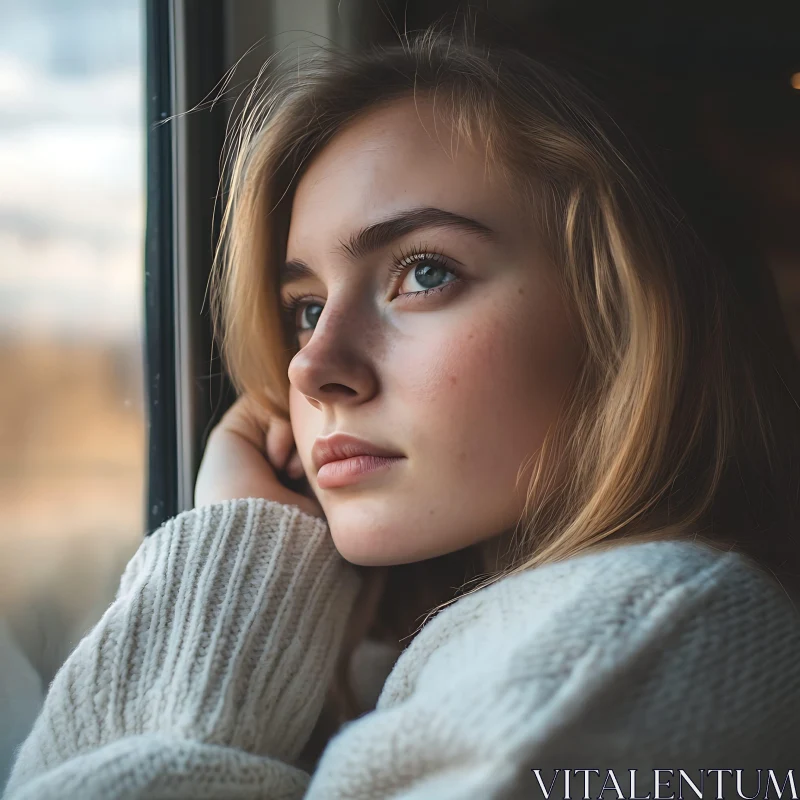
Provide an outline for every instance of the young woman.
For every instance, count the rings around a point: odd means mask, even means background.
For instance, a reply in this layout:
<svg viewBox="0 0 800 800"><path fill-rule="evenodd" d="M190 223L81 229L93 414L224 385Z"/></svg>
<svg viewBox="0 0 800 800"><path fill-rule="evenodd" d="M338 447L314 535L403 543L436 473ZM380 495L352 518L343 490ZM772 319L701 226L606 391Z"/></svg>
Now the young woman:
<svg viewBox="0 0 800 800"><path fill-rule="evenodd" d="M429 31L405 45L296 65L251 101L235 141L217 292L225 358L242 396L211 434L196 485L196 508L178 515L145 540L125 571L115 602L62 667L11 775L7 797L486 798L625 796L756 796L800 761L800 619L797 608L800 423L797 365L778 322L752 284L746 291L700 246L612 121L572 79L520 54ZM377 701L369 702L353 665L366 642L394 649Z"/></svg>

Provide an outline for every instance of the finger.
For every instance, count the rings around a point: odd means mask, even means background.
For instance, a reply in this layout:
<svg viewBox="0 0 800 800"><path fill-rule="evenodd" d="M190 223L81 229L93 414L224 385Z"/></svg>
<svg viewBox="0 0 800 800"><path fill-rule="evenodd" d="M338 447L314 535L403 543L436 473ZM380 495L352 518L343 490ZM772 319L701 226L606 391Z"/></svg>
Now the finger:
<svg viewBox="0 0 800 800"><path fill-rule="evenodd" d="M288 475L294 479L298 479L304 475L304 469L299 454L295 451L290 458L286 470Z"/></svg>
<svg viewBox="0 0 800 800"><path fill-rule="evenodd" d="M271 422L266 434L266 454L273 467L278 470L283 470L294 445L294 439L291 424L287 421L275 418Z"/></svg>
<svg viewBox="0 0 800 800"><path fill-rule="evenodd" d="M248 396L244 395L237 399L225 413L217 426L215 430L232 432L247 440L258 449L263 449L264 432L265 428L258 416L259 411Z"/></svg>

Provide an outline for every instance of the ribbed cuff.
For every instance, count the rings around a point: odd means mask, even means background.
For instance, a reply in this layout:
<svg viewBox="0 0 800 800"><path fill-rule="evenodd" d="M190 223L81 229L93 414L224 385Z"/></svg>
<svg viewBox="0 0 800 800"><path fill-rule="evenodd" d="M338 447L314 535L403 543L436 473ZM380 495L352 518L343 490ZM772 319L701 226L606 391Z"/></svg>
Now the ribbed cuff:
<svg viewBox="0 0 800 800"><path fill-rule="evenodd" d="M149 733L169 734L293 762L300 753L319 716L341 644L344 629L361 581L355 569L336 550L325 522L292 506L250 497L183 512L147 538L126 567L116 599L56 675L41 714L20 753L14 772L36 771L127 736Z"/></svg>

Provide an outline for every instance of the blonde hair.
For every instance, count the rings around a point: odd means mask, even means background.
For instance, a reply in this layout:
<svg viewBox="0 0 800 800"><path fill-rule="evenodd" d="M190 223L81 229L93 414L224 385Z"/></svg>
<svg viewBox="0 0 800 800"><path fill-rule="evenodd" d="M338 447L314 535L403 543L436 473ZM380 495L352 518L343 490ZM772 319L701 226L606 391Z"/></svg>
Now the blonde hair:
<svg viewBox="0 0 800 800"><path fill-rule="evenodd" d="M292 196L305 167L346 123L379 104L426 93L457 137L476 144L527 205L579 320L587 354L571 393L540 450L531 456L525 511L496 564L480 560L480 547L380 573L381 590L369 592L370 602L358 607L330 695L342 721L357 714L346 677L347 657L366 632L398 642L412 632L413 622L457 598L468 582L478 582L472 592L507 575L634 539L688 537L748 554L773 575L796 576L800 438L797 362L776 314L759 316L756 304L738 293L723 265L704 249L637 153L601 106L572 78L517 51L478 45L467 35L434 27L398 44L353 54L317 52L255 86L233 135L227 198L215 274L215 318L227 367L238 390L253 394L269 412L288 418L288 363L296 350L279 311L277 267L284 259Z"/></svg>

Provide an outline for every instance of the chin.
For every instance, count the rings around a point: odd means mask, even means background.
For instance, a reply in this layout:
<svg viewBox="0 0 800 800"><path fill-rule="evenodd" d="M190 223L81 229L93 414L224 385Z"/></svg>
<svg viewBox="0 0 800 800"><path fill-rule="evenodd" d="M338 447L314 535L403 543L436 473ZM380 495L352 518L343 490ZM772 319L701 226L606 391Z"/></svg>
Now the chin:
<svg viewBox="0 0 800 800"><path fill-rule="evenodd" d="M329 523L332 539L337 550L344 559L355 565L367 567L374 567L389 566L417 559L397 559L398 554L391 552L384 546L382 541L374 535L374 530L363 530L349 526L344 529L335 524Z"/></svg>
<svg viewBox="0 0 800 800"><path fill-rule="evenodd" d="M383 567L414 563L437 557L462 548L470 542L454 541L450 533L432 526L424 526L424 521L410 517L404 504L398 504L398 509L392 509L385 499L371 503L362 498L353 498L352 503L337 503L336 508L324 508L335 547L345 560L356 565L368 567Z"/></svg>
<svg viewBox="0 0 800 800"><path fill-rule="evenodd" d="M345 560L356 565L368 567L388 566L422 560L408 545L408 523L405 516L388 513L385 502L378 504L380 509L370 509L371 504L362 498L354 498L350 501L340 501L338 497L334 508L324 507L327 521L335 547Z"/></svg>

